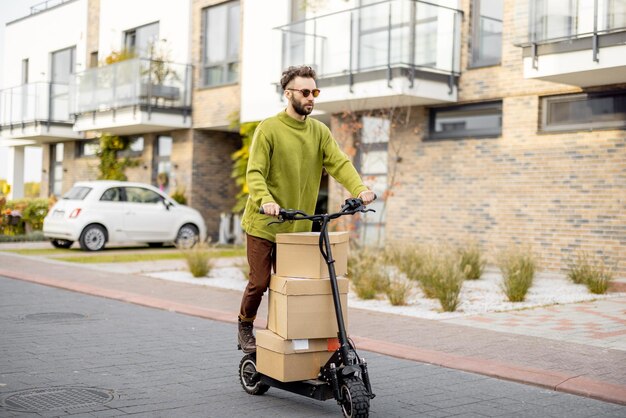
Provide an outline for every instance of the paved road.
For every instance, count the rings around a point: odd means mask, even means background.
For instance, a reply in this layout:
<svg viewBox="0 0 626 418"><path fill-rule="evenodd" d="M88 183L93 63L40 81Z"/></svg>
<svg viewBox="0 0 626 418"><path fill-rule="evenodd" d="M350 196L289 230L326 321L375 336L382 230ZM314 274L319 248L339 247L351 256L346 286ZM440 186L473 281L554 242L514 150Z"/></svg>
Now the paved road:
<svg viewBox="0 0 626 418"><path fill-rule="evenodd" d="M223 417L309 417L340 416L340 410L334 401L321 402L273 389L260 398L245 394L238 384L237 369L241 354L234 349L235 325L223 323L71 292L0 277L0 417L52 416ZM468 373L365 352L377 397L372 401L371 416L388 417L504 416L509 417L625 417L626 407L618 405ZM16 411L16 402L31 412Z"/></svg>

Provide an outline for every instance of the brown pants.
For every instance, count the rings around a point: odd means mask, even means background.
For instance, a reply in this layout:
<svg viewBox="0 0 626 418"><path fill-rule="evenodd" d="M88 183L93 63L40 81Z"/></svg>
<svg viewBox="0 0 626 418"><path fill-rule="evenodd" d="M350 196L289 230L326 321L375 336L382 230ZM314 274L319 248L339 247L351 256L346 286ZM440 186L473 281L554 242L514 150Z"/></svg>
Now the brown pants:
<svg viewBox="0 0 626 418"><path fill-rule="evenodd" d="M240 310L239 318L243 321L251 322L254 321L264 293L268 288L271 276L272 268L275 270L276 264L276 247L275 243L262 238L246 235L247 239L247 258L249 266L249 282L243 294Z"/></svg>

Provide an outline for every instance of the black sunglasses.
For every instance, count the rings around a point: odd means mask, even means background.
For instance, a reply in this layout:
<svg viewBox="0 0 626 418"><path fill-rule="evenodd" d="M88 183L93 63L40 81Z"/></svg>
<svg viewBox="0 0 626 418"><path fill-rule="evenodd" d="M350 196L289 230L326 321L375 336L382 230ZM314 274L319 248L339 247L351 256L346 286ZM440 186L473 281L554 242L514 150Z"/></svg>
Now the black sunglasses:
<svg viewBox="0 0 626 418"><path fill-rule="evenodd" d="M310 89L298 89L288 88L285 90L298 91L302 93L302 94L305 98L309 96L312 92L313 97L318 97L320 93L320 90L318 89L308 90Z"/></svg>

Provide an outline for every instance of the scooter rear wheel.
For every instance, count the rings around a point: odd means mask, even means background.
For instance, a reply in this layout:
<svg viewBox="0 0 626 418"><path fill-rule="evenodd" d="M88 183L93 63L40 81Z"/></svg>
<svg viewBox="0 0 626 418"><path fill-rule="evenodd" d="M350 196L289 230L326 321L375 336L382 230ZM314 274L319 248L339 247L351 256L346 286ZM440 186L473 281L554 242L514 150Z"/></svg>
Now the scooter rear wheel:
<svg viewBox="0 0 626 418"><path fill-rule="evenodd" d="M369 416L369 397L364 384L358 377L354 376L344 379L340 389L342 398L341 406L343 414L347 418L365 418Z"/></svg>
<svg viewBox="0 0 626 418"><path fill-rule="evenodd" d="M254 382L254 376L257 372L256 367L256 354L247 354L242 359L239 366L239 376L241 385L246 392L251 395L262 395L269 390L270 386L261 383L258 379Z"/></svg>

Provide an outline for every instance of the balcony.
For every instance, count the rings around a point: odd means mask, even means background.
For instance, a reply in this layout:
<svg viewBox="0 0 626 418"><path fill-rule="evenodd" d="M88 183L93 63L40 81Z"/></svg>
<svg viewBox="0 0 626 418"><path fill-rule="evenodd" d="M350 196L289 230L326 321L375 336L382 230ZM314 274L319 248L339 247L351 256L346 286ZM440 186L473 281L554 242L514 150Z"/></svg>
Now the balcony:
<svg viewBox="0 0 626 418"><path fill-rule="evenodd" d="M34 144L55 141L63 138L72 139L78 139L84 136L72 130L73 120L70 114L68 104L68 85L45 82L38 82L5 89L0 91L0 136L11 139L20 140L27 140Z"/></svg>
<svg viewBox="0 0 626 418"><path fill-rule="evenodd" d="M102 67L94 68L75 75L70 82L70 112L75 115L74 131L104 131L121 135L126 135L191 128L191 65L139 58L135 58Z"/></svg>
<svg viewBox="0 0 626 418"><path fill-rule="evenodd" d="M545 80L582 87L616 84L626 82L626 2L607 0L603 1L591 0L566 1L524 0L519 2L518 9L523 26L519 44L523 49L524 78Z"/></svg>
<svg viewBox="0 0 626 418"><path fill-rule="evenodd" d="M456 101L460 56L460 33L462 13L456 9L421 1L407 0L390 0L299 21L276 28L282 32L283 49L282 54L282 67L306 63L316 69L318 77L318 86L324 91L316 101L316 108L331 113L400 106L426 105Z"/></svg>

